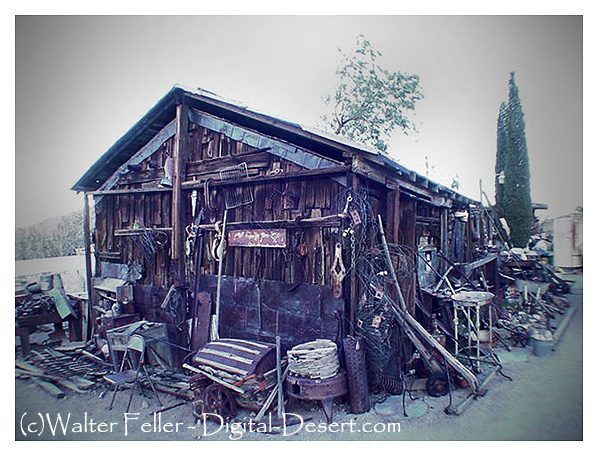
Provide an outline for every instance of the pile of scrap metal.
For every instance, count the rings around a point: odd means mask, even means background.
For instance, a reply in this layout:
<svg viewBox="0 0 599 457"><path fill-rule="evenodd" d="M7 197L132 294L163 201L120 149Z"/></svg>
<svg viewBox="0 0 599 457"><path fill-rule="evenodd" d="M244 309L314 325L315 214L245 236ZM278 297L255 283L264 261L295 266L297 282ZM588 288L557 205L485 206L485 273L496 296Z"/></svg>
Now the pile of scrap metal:
<svg viewBox="0 0 599 457"><path fill-rule="evenodd" d="M15 295L15 307L16 329L20 337L21 351L24 355L28 355L30 350L30 332L46 324L54 324L54 332L50 333L50 337L60 339L64 337L63 321L69 321L68 329L71 337L76 339L80 334L80 327L77 322L79 317L73 308L63 286L60 274L40 275L39 280L27 283L16 284Z"/></svg>
<svg viewBox="0 0 599 457"><path fill-rule="evenodd" d="M557 339L558 321L566 323L575 309L568 311L569 305L568 299L563 296L570 291L572 282L559 277L550 266L541 260L535 251L514 248L502 252L500 257L502 261L500 271L502 281L501 298L501 305L497 311L497 335L503 342L509 340L513 346L525 347L532 342L545 341L553 341Z"/></svg>
<svg viewBox="0 0 599 457"><path fill-rule="evenodd" d="M110 366L86 351L84 342L55 348L46 347L31 351L31 355L27 361L21 360L15 361L15 376L19 379L29 379L47 392L57 398L65 398L65 390L79 393L83 393L89 389L98 386L102 378L109 371Z"/></svg>
<svg viewBox="0 0 599 457"><path fill-rule="evenodd" d="M15 378L31 381L56 398L64 398L68 392L80 394L92 391L101 396L105 395L109 387L104 381L106 375L115 371L113 364L107 362L101 357L94 354L94 345L80 342L57 345L48 345L32 350L30 355L24 360L15 360ZM150 378L158 391L169 394L183 401L177 404L178 406L194 399L191 387L191 377L184 374L149 366Z"/></svg>
<svg viewBox="0 0 599 457"><path fill-rule="evenodd" d="M65 319L75 314L66 295L60 274L53 274L51 275L40 275L39 280L31 282L27 284L22 283L17 286L15 292L15 317L22 318L29 316L35 316L58 313L61 319Z"/></svg>
<svg viewBox="0 0 599 457"><path fill-rule="evenodd" d="M51 314L56 312L56 306L53 298L47 295L41 295L43 296L26 298L16 303L15 313L17 317L22 317L36 315Z"/></svg>
<svg viewBox="0 0 599 457"><path fill-rule="evenodd" d="M444 396L452 390L452 386L469 388L471 397L482 395L489 378L502 367L491 357L489 361L495 369L482 380L477 377L479 370L466 365L471 361L468 355L453 353L445 347L453 336L448 327L433 317L428 330L409 312L402 289L410 282L406 280L416 268L413 261L414 253L404 246L390 245L386 241L382 219L378 218L379 249L370 249L358 259L358 273L365 288L357 315L357 333L365 341L369 376L372 390L392 395L400 394L414 388L413 376L425 378L425 389L430 396ZM452 287L450 272L443 275L439 274L440 282L435 293L443 295L445 290L440 287L447 284L450 296L463 288ZM473 281L455 264L450 267L463 275L457 280L472 287ZM397 344L403 337L411 344ZM462 412L455 409L447 412Z"/></svg>

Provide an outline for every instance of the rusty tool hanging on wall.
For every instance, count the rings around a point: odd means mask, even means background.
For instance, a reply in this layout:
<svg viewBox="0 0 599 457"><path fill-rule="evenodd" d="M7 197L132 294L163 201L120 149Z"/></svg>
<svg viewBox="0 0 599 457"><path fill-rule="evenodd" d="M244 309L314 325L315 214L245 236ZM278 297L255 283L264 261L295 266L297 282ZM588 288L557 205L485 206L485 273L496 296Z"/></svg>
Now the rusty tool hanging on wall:
<svg viewBox="0 0 599 457"><path fill-rule="evenodd" d="M331 271L333 294L335 298L339 298L343 296L343 292L342 283L345 276L347 272L343 262L342 251L342 245L338 242L335 247L334 259L330 271Z"/></svg>

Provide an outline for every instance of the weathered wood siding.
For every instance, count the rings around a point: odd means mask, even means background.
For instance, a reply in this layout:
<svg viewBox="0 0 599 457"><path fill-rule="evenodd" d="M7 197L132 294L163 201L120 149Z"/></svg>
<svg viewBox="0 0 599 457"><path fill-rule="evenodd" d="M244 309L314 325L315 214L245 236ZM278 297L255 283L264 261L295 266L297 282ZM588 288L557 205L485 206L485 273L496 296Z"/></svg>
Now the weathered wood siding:
<svg viewBox="0 0 599 457"><path fill-rule="evenodd" d="M96 205L96 250L99 260L125 264L142 263L144 274L142 284L168 287L171 279L169 252L171 248L171 193L150 191L145 193L114 195L103 195ZM228 247L225 265L225 275L320 284L330 284L329 273L335 241L333 232L336 228L326 227L287 229L288 249ZM246 185L252 191L254 202L228 211L227 223L240 222L291 220L301 218L327 216L336 213L336 197L343 187L338 182L326 177L313 177L305 179L280 180ZM224 135L190 123L188 142L188 160L185 181L197 180L219 182L221 171L242 163L247 163L249 176L282 176L303 170L300 166L266 152L252 153L253 148L241 142L235 141ZM119 178L116 189L140 189L156 187L164 175L164 163L172 153L173 141L171 137L155 154ZM223 218L226 188L209 186L198 188L198 208L204 208L204 224L215 223ZM140 236L126 232L137 227L165 229L159 237L167 242L157 250L155 261L145 260ZM206 230L203 238L204 248L200 273L216 274L217 264L208 254L215 232ZM184 225L192 224L191 205L191 190L183 190ZM306 242L308 255L302 257L297 255L298 244Z"/></svg>

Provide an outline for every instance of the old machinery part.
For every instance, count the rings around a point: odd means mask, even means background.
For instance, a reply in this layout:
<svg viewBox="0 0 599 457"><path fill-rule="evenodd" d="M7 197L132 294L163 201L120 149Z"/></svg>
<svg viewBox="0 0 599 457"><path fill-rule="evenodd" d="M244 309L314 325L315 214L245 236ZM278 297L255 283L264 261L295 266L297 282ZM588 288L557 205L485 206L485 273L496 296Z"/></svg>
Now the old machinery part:
<svg viewBox="0 0 599 457"><path fill-rule="evenodd" d="M226 388L218 384L212 384L205 389L203 399L203 412L214 414L227 421L232 419L235 417L237 410L236 402L231 392Z"/></svg>
<svg viewBox="0 0 599 457"><path fill-rule="evenodd" d="M428 377L426 384L426 390L428 394L433 397L442 397L448 394L450 386L449 384L450 382L446 374L441 372L433 373Z"/></svg>
<svg viewBox="0 0 599 457"><path fill-rule="evenodd" d="M511 337L511 341L513 346L525 348L528 345L530 338L527 331L525 327L521 326L515 326L512 331Z"/></svg>
<svg viewBox="0 0 599 457"><path fill-rule="evenodd" d="M332 423L332 408L334 399L345 395L348 391L347 376L345 371L340 371L336 376L326 379L317 379L305 378L288 374L286 382L286 389L289 396L301 400L317 400L320 404L326 417L328 423Z"/></svg>
<svg viewBox="0 0 599 457"><path fill-rule="evenodd" d="M344 395L348 392L346 371L342 371L333 377L326 379L317 379L305 378L289 374L287 378L287 393L293 397L302 400L321 400L337 398Z"/></svg>

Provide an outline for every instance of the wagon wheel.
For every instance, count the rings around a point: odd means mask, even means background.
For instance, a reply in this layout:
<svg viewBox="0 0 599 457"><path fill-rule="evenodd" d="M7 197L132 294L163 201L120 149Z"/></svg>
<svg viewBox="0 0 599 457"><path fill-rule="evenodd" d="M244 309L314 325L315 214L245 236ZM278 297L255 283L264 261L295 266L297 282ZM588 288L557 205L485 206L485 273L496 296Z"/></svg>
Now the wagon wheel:
<svg viewBox="0 0 599 457"><path fill-rule="evenodd" d="M527 331L522 326L518 326L513 329L511 340L513 346L521 347L523 348L527 346L529 341L529 337Z"/></svg>
<svg viewBox="0 0 599 457"><path fill-rule="evenodd" d="M449 381L446 374L438 372L430 375L427 380L426 385L426 390L429 395L433 397L441 397L447 395L449 391Z"/></svg>
<svg viewBox="0 0 599 457"><path fill-rule="evenodd" d="M234 418L236 414L236 402L229 390L218 384L213 384L206 388L203 398L205 412L215 414L224 420L228 420Z"/></svg>

